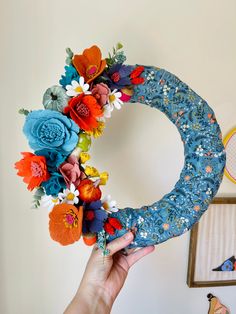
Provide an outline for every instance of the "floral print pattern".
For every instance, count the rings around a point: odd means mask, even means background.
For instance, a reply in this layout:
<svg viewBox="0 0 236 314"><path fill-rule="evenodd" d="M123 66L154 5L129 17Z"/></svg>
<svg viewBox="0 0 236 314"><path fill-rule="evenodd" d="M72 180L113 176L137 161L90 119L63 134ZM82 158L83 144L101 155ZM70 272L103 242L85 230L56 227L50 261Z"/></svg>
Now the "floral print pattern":
<svg viewBox="0 0 236 314"><path fill-rule="evenodd" d="M200 218L207 209L213 198L216 194L222 181L226 158L220 128L217 122L213 111L208 104L187 85L174 75L165 70L150 66L145 66L145 70L142 74L145 83L134 87L134 92L130 102L138 102L160 110L175 124L180 134L184 147L185 163L179 178L173 190L167 194L160 200L150 205L135 209L128 207L120 210L116 213L112 213L112 216L118 218L124 227L122 230L117 230L115 234L107 236L108 242L130 230L134 232L135 236L134 240L129 247L143 247L158 244L167 240L173 237L179 236L191 228Z"/></svg>

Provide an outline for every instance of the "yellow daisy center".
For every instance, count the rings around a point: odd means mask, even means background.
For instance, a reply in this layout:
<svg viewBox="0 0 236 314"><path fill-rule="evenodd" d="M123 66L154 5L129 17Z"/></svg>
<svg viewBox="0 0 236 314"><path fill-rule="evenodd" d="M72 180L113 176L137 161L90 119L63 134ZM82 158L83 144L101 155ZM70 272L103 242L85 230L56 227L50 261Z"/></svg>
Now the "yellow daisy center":
<svg viewBox="0 0 236 314"><path fill-rule="evenodd" d="M74 194L70 192L71 193L68 193L66 197L68 201L69 200L73 200L75 196Z"/></svg>
<svg viewBox="0 0 236 314"><path fill-rule="evenodd" d="M110 103L114 102L116 100L116 96L113 94L111 95L109 95L109 99Z"/></svg>
<svg viewBox="0 0 236 314"><path fill-rule="evenodd" d="M83 92L83 90L81 86L80 85L76 87L75 90L75 91L79 93Z"/></svg>
<svg viewBox="0 0 236 314"><path fill-rule="evenodd" d="M54 203L57 203L58 202L58 198L54 199L52 199L53 204Z"/></svg>

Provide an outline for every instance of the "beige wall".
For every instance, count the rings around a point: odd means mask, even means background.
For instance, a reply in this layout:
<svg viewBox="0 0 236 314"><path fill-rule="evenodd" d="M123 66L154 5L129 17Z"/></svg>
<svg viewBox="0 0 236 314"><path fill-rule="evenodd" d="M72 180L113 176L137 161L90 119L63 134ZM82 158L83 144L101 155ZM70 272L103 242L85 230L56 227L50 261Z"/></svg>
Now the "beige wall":
<svg viewBox="0 0 236 314"><path fill-rule="evenodd" d="M207 100L215 111L224 135L236 123L235 82L236 64L236 0L221 1L217 0L141 1L110 1L2 0L0 5L1 63L1 122L0 126L1 152L0 159L1 183L0 239L1 249L0 312L6 314L47 314L61 313L73 295L81 278L90 250L81 243L68 247L61 247L49 239L47 210L30 210L31 195L16 175L12 165L20 157L19 152L29 149L21 130L24 118L16 112L21 107L40 109L44 90L57 82L63 70L65 53L64 49L68 46L78 52L94 43L100 46L105 55L118 40L124 43L129 64L140 63L163 67L176 74ZM92 151L92 164L110 172L110 180L105 192L110 192L121 207L128 205L137 206L153 202L171 189L176 181L183 164L183 148L177 131L162 113L140 105L126 105L121 111L117 111L108 123L104 137L94 143ZM208 292L216 293L236 314L236 287L204 289L188 289L186 282L189 233L180 238L172 240L156 248L156 252L135 266L131 271L127 282L113 309L114 314L127 313L202 314L207 312L208 304L206 297ZM225 178L219 193L235 194L236 187Z"/></svg>

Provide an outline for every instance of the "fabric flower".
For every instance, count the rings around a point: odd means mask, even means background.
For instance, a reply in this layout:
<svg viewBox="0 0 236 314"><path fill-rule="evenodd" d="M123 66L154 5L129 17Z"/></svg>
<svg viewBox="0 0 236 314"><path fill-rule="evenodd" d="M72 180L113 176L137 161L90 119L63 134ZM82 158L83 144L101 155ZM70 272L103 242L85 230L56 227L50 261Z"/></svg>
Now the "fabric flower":
<svg viewBox="0 0 236 314"><path fill-rule="evenodd" d="M91 91L93 96L95 97L98 103L102 106L104 106L108 101L108 96L110 92L110 91L109 87L104 83L100 83L95 85L94 86Z"/></svg>
<svg viewBox="0 0 236 314"><path fill-rule="evenodd" d="M42 185L44 189L46 194L55 196L56 195L66 186L63 178L59 173L55 172L56 173L53 173L49 180L45 182L42 182Z"/></svg>
<svg viewBox="0 0 236 314"><path fill-rule="evenodd" d="M97 235L94 233L85 233L87 234L83 234L83 240L86 245L90 246L96 243L97 239Z"/></svg>
<svg viewBox="0 0 236 314"><path fill-rule="evenodd" d="M131 83L134 85L143 84L144 82L144 78L139 76L143 73L143 72L145 68L143 67L145 66L139 66L135 68L130 74Z"/></svg>
<svg viewBox="0 0 236 314"><path fill-rule="evenodd" d="M106 60L104 59L102 60L101 52L99 48L95 45L85 50L84 50L82 55L74 55L73 61L72 62L75 67L80 75L84 77L86 82L88 83L92 81L97 77L104 71L106 64Z"/></svg>
<svg viewBox="0 0 236 314"><path fill-rule="evenodd" d="M79 81L80 76L79 76L77 71L74 67L73 65L69 65L71 66L66 66L64 67L65 71L65 75L62 75L60 80L59 82L65 89L66 85L67 85L71 84L72 80Z"/></svg>
<svg viewBox="0 0 236 314"><path fill-rule="evenodd" d="M64 162L60 165L59 170L62 175L63 176L66 183L66 186L69 188L73 183L76 187L79 185L80 181L86 177L82 171L80 169L78 160L74 155L70 155L65 162Z"/></svg>
<svg viewBox="0 0 236 314"><path fill-rule="evenodd" d="M28 184L28 190L32 191L35 187L39 187L42 182L47 181L50 177L49 173L48 172L46 164L46 160L44 156L38 156L28 152L23 152L21 153L23 157L20 161L19 161L15 163L15 168L18 170L17 175L18 175L24 178L23 181Z"/></svg>
<svg viewBox="0 0 236 314"><path fill-rule="evenodd" d="M82 164L86 163L91 157L88 153L84 152L81 152L79 156L80 162Z"/></svg>
<svg viewBox="0 0 236 314"><path fill-rule="evenodd" d="M45 149L41 149L43 150L36 151L35 154L39 156L44 156L46 159L47 167L49 172L55 172L59 166L63 163L66 158L66 156L61 154L61 153L56 151Z"/></svg>
<svg viewBox="0 0 236 314"><path fill-rule="evenodd" d="M112 104L108 104L103 107L103 112L104 118L110 118L111 116L111 114L114 108Z"/></svg>
<svg viewBox="0 0 236 314"><path fill-rule="evenodd" d="M78 189L80 194L80 199L86 202L91 202L99 200L101 197L101 191L98 185L99 181L96 181L94 182L89 179L85 179L81 181L79 187L78 185Z"/></svg>
<svg viewBox="0 0 236 314"><path fill-rule="evenodd" d="M133 89L123 88L121 90L121 95L120 100L124 102L129 102L133 94Z"/></svg>
<svg viewBox="0 0 236 314"><path fill-rule="evenodd" d="M49 110L37 110L31 112L27 115L25 123L23 129L24 133L28 139L30 147L35 151L43 149L50 149L59 152L64 155L68 155L75 147L78 141L78 136L79 128L74 121L68 118L60 112Z"/></svg>
<svg viewBox="0 0 236 314"><path fill-rule="evenodd" d="M43 104L46 110L47 109L54 110L56 111L63 112L64 107L66 107L67 106L68 98L64 89L60 86L54 85L46 90L43 96Z"/></svg>
<svg viewBox="0 0 236 314"><path fill-rule="evenodd" d="M129 77L133 69L133 66L130 66L124 65L120 63L117 63L112 66L112 68L111 66L107 72L104 72L103 76L107 79L107 83L111 89L120 89L129 85L131 85L131 81Z"/></svg>
<svg viewBox="0 0 236 314"><path fill-rule="evenodd" d="M109 95L109 104L113 106L117 109L121 109L121 104L122 106L123 102L120 98L122 95L120 91L119 93L116 89L112 91Z"/></svg>
<svg viewBox="0 0 236 314"><path fill-rule="evenodd" d="M58 242L62 245L67 245L71 244L80 239L82 232L83 209L82 205L78 208L70 204L63 203L55 206L52 210L49 215L50 220L49 221L49 227L50 235L52 239Z"/></svg>
<svg viewBox="0 0 236 314"><path fill-rule="evenodd" d="M114 235L116 230L121 230L122 228L122 226L120 222L117 218L107 218L109 219L105 222L104 226L104 230L110 235Z"/></svg>
<svg viewBox="0 0 236 314"><path fill-rule="evenodd" d="M56 205L60 203L60 201L58 197L54 197L51 195L45 195L41 198L40 205L43 207L49 209L47 210L52 210L52 208Z"/></svg>
<svg viewBox="0 0 236 314"><path fill-rule="evenodd" d="M84 82L84 78L82 76L79 78L79 82L78 82L74 80L71 83L71 85L66 85L66 95L71 96L73 97L83 93L86 94L91 94L91 92L87 90L89 90L89 84L85 84Z"/></svg>
<svg viewBox="0 0 236 314"><path fill-rule="evenodd" d="M119 209L115 206L117 205L116 201L111 199L111 195L108 195L104 197L101 202L102 202L102 206L105 210L109 212L110 213L119 211L117 210Z"/></svg>
<svg viewBox="0 0 236 314"><path fill-rule="evenodd" d="M107 218L108 215L106 211L104 211L101 207L102 205L100 200L85 204L84 209L83 231L85 234L90 232L95 233L100 232L103 228L104 222Z"/></svg>
<svg viewBox="0 0 236 314"><path fill-rule="evenodd" d="M87 131L88 134L94 136L92 137L96 138L100 137L103 133L103 131L105 127L105 123L102 121L98 121L98 126L91 131Z"/></svg>
<svg viewBox="0 0 236 314"><path fill-rule="evenodd" d="M79 200L78 198L79 192L75 187L74 184L71 184L69 190L68 188L63 190L63 192L58 194L58 198L65 203L72 204L78 204Z"/></svg>
<svg viewBox="0 0 236 314"><path fill-rule="evenodd" d="M69 103L68 101L68 105L64 110L64 114L69 114L72 119L80 128L86 131L90 131L98 126L97 118L101 116L102 116L102 112L101 108L94 97L93 96L81 94L81 95L75 97L70 99Z"/></svg>

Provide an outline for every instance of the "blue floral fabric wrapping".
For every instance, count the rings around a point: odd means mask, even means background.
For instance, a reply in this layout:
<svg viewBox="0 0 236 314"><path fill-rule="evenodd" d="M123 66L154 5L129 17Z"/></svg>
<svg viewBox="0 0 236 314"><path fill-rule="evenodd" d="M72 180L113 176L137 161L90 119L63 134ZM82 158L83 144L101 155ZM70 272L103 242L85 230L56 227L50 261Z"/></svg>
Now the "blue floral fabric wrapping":
<svg viewBox="0 0 236 314"><path fill-rule="evenodd" d="M123 230L117 230L114 236L107 235L107 243L130 230L134 231L135 237L129 248L136 247L142 247L159 244L173 237L179 236L191 228L197 222L208 207L218 190L222 180L226 159L220 128L217 122L213 111L206 102L187 85L174 75L165 70L150 66L145 66L145 70L142 75L145 79L145 84L134 87L134 93L131 99L133 103L138 102L160 110L175 124L179 132L184 145L185 162L179 178L172 191L167 194L160 200L155 202L151 205L135 208L127 207L111 215L120 219L123 226Z"/></svg>

